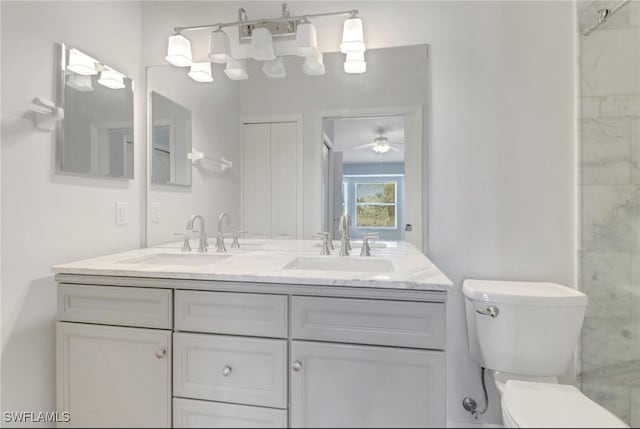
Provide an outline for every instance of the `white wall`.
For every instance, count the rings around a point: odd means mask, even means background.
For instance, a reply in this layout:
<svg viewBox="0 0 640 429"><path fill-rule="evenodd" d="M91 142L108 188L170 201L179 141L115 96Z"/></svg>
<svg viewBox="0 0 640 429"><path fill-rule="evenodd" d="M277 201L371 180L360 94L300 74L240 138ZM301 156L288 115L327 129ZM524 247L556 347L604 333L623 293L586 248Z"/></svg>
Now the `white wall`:
<svg viewBox="0 0 640 429"><path fill-rule="evenodd" d="M575 120L574 103L575 91L574 4L570 2L289 2L291 12L309 13L357 7L365 23L365 36L369 48L422 44L430 44L432 100L426 131L429 136L428 196L429 200L429 255L459 287L464 278L484 278L546 280L574 285L575 257ZM146 4L145 53L152 62L162 64L167 38L174 26L195 24L236 19L238 6L246 7L249 18L280 15L280 2L234 2L163 2ZM460 404L462 398L470 394L481 400L478 366L468 357L462 297L459 291L450 294L448 317L449 388L448 395L449 420L469 420ZM336 51L341 33L340 19L315 19L322 51ZM201 53L206 42L206 33L194 37L195 52ZM499 418L493 410L481 420L498 422Z"/></svg>
<svg viewBox="0 0 640 429"><path fill-rule="evenodd" d="M139 247L141 243L142 205L145 173L144 144L137 127L135 149L135 180L102 180L54 174L54 134L36 130L26 113L31 99L37 96L54 98L54 42L63 42L86 51L133 78L139 88L141 40L139 3L57 2L3 2L1 6L2 14L2 137L2 369L2 411L55 411L55 334L56 288L49 268L55 264ZM129 225L115 226L115 204L118 200L129 202ZM139 89L136 98L135 124L142 124L144 116L139 113Z"/></svg>
<svg viewBox="0 0 640 429"><path fill-rule="evenodd" d="M225 232L240 228L240 159L239 94L237 82L227 79L220 66L214 69L214 82L209 84L193 82L186 74L187 70L168 65L157 67L149 67L147 74L148 90L154 90L191 110L192 116L192 147L204 153L206 157L219 160L223 156L234 163L234 167L221 173L219 166L208 159L201 160L196 168L192 168L192 186L186 187L153 184L149 186L147 220L147 244L152 245L180 240L173 233L182 232L191 215L198 213L204 217L208 235L213 236L216 232L216 224L219 214L224 211L228 212L234 224L230 227L225 226ZM160 213L160 222L153 222L153 213L152 206L159 203Z"/></svg>

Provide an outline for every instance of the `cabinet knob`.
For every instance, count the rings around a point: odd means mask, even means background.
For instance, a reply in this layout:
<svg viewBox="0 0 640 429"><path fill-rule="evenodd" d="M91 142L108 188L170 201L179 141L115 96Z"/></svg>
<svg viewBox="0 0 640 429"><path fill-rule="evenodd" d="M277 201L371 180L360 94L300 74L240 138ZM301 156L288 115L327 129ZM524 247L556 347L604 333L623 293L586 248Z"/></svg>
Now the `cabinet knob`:
<svg viewBox="0 0 640 429"><path fill-rule="evenodd" d="M302 363L299 361L295 361L292 367L295 372L299 372L302 368Z"/></svg>
<svg viewBox="0 0 640 429"><path fill-rule="evenodd" d="M158 349L155 354L156 358L161 359L165 356L167 352L166 348L162 347Z"/></svg>
<svg viewBox="0 0 640 429"><path fill-rule="evenodd" d="M226 377L230 375L232 371L232 368L228 365L224 367L222 371L222 375Z"/></svg>

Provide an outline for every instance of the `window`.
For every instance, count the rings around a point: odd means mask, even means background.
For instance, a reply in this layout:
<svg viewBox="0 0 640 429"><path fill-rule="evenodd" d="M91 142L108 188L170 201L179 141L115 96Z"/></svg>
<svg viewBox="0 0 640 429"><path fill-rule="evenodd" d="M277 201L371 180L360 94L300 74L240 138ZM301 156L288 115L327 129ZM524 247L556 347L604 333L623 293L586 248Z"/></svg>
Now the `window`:
<svg viewBox="0 0 640 429"><path fill-rule="evenodd" d="M385 183L356 183L356 227L361 228L382 228L397 229L396 213L397 199L395 182L389 182Z"/></svg>

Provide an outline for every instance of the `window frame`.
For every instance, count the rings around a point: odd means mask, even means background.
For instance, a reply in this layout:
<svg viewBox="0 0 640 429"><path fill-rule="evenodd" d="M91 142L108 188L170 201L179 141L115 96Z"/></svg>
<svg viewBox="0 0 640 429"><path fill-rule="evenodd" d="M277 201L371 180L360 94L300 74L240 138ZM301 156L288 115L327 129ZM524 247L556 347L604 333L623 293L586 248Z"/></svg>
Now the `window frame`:
<svg viewBox="0 0 640 429"><path fill-rule="evenodd" d="M355 227L359 229L389 230L398 230L398 181L376 182L364 182L354 181L354 207ZM358 224L358 206L386 206L384 207L393 206L394 208L394 226L362 226ZM379 185L384 186L388 184L393 184L394 190L394 203L376 203L366 202L362 203L358 202L358 187L361 185Z"/></svg>

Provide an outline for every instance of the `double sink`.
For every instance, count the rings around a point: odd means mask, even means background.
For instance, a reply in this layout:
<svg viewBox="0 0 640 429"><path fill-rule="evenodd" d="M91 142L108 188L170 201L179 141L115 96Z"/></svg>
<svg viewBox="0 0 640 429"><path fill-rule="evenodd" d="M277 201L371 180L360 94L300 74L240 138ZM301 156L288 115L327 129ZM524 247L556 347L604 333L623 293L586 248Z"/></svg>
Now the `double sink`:
<svg viewBox="0 0 640 429"><path fill-rule="evenodd" d="M318 256L301 256L294 258L282 268L286 270L325 271L378 273L387 273L395 271L392 263L389 259L371 258ZM218 264L236 256L227 254L207 253L158 253L150 255L124 260L119 263L126 264L163 265L186 266L200 266ZM241 257L250 257L248 254Z"/></svg>

